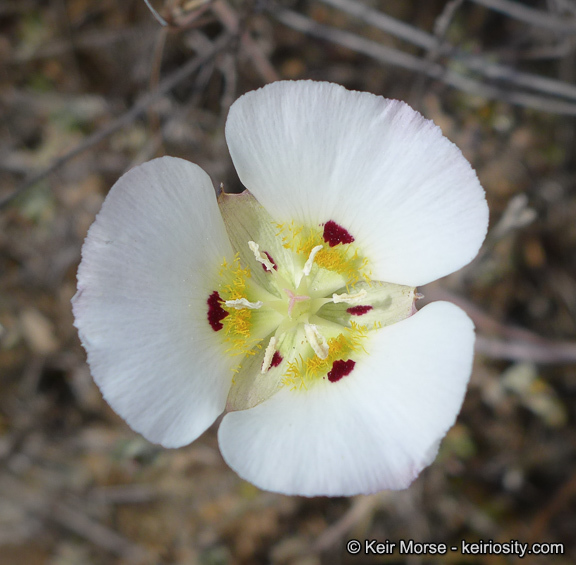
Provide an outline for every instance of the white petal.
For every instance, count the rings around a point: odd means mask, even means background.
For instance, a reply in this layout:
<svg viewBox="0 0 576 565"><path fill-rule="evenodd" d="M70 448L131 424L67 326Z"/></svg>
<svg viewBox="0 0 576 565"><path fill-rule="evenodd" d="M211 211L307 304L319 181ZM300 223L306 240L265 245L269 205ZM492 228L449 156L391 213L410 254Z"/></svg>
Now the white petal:
<svg viewBox="0 0 576 565"><path fill-rule="evenodd" d="M112 188L85 241L78 276L78 291L73 300L75 323L87 353L92 373L106 400L132 427L150 440L171 447L187 444L203 432L224 409L231 378L231 362L222 355L221 336L211 328L207 320L207 300L214 287L219 266L224 258L232 253L218 209L212 184L208 176L197 166L181 159L165 157L134 168L123 176Z"/></svg>
<svg viewBox="0 0 576 565"><path fill-rule="evenodd" d="M296 221L313 225L333 220L351 233L371 261L374 279L412 286L422 285L461 268L475 256L485 236L488 218L488 210L483 191L474 172L458 148L442 135L440 129L402 102L385 99L368 93L351 92L335 84L307 81L273 83L243 96L232 105L226 126L226 136L233 161L242 182L277 221Z"/></svg>
<svg viewBox="0 0 576 565"><path fill-rule="evenodd" d="M450 303L438 302L425 307L412 317L374 333L366 355L360 358L351 374L334 383L327 380L307 391L291 391L286 388L253 409L226 414L219 430L220 448L226 461L243 478L262 488L287 494L336 496L372 493L384 489L405 489L435 457L439 442L454 422L462 403L472 366L474 333L473 324L463 311Z"/></svg>

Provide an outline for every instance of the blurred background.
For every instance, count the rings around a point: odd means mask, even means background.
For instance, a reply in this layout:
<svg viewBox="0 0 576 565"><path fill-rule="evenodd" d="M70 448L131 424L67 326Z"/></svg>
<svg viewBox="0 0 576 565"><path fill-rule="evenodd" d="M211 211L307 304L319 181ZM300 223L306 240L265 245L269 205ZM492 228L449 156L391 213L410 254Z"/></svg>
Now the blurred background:
<svg viewBox="0 0 576 565"><path fill-rule="evenodd" d="M460 544L460 539L563 543L564 555L526 556L523 563L576 563L576 109L576 0L252 0L93 0L1 0L0 9L0 565L233 564L472 563L507 564L518 558L450 553L441 557L386 555L371 557L347 555L345 545L349 538ZM167 153L199 164L229 191L241 190L225 145L224 126L229 105L242 93L279 79L317 79L404 100L436 122L473 164L486 191L491 211L490 233L478 258L461 272L421 289L426 300L449 299L464 307L476 322L478 338L474 372L460 417L443 442L437 459L407 491L339 499L289 497L263 492L238 478L224 463L218 450L214 426L189 447L166 451L132 432L107 406L92 380L72 321L71 306L82 242L110 187L124 171L141 162Z"/></svg>

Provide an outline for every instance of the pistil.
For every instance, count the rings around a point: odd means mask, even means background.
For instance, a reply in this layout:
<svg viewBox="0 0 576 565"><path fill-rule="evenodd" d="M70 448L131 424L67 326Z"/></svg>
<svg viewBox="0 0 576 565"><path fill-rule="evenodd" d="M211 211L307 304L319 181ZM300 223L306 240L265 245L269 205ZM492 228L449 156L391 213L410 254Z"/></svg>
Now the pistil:
<svg viewBox="0 0 576 565"><path fill-rule="evenodd" d="M310 297L305 295L296 295L294 292L287 288L283 288L284 292L288 295L289 299L288 311L288 315L291 316L292 311L296 303L305 301L310 299Z"/></svg>

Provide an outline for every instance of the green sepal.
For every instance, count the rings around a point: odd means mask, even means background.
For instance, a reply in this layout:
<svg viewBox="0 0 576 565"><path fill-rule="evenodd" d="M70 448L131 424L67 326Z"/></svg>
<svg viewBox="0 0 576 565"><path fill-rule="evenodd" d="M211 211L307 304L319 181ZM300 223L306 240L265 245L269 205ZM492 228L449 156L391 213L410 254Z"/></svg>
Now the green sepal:
<svg viewBox="0 0 576 565"><path fill-rule="evenodd" d="M280 230L274 220L249 191L245 190L242 194L231 194L222 192L218 199L220 209L228 235L234 251L239 254L241 264L249 267L253 278L255 282L276 296L280 296L278 288L272 281L272 277L255 258L248 245L249 240L259 244L261 252L266 252L272 257L278 268L278 273L287 280L293 280L294 276L293 254L283 246L283 241L278 235Z"/></svg>
<svg viewBox="0 0 576 565"><path fill-rule="evenodd" d="M366 296L355 304L343 303L327 303L317 312L317 316L346 327L350 327L350 322L365 326L367 330L378 329L398 322L410 316L413 312L415 288L408 286L376 281L358 282L351 290L344 287L338 290L335 294L352 293L357 293L362 290L366 290ZM347 310L357 306L372 306L371 310L361 315L351 315Z"/></svg>
<svg viewBox="0 0 576 565"><path fill-rule="evenodd" d="M273 335L271 333L262 343L262 347L255 350L255 354L245 357L238 372L234 376L227 400L226 411L236 411L250 409L271 397L284 386L285 375L288 364L293 361L296 356L301 350L305 337L302 328L294 332L287 332L279 341L277 348L283 359L279 366L271 368L265 373L261 372L266 347Z"/></svg>

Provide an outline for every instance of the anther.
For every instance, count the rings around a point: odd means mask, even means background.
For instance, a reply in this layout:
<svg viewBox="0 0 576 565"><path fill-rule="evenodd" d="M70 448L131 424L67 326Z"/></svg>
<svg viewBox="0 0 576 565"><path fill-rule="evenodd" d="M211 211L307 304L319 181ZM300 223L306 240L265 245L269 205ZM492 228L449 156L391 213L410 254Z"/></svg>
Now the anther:
<svg viewBox="0 0 576 565"><path fill-rule="evenodd" d="M329 353L329 347L324 337L319 331L316 325L312 324L305 324L304 328L306 337L310 345L318 357L323 360L327 358Z"/></svg>
<svg viewBox="0 0 576 565"><path fill-rule="evenodd" d="M261 369L261 373L264 374L270 369L276 348L277 343L278 339L274 336L271 338L265 351L264 358Z"/></svg>
<svg viewBox="0 0 576 565"><path fill-rule="evenodd" d="M333 303L342 303L353 304L362 300L367 294L366 290L362 288L358 293L354 294L343 293L339 295L334 293L332 297Z"/></svg>
<svg viewBox="0 0 576 565"><path fill-rule="evenodd" d="M318 245L313 248L310 253L309 257L304 266L303 270L303 274L307 277L310 273L314 262L315 257L317 254L323 247L322 245Z"/></svg>
<svg viewBox="0 0 576 565"><path fill-rule="evenodd" d="M231 307L239 310L244 308L253 309L257 309L262 308L263 302L259 301L255 302L250 302L245 298L239 298L241 299L229 300L225 301L224 303L227 307Z"/></svg>
<svg viewBox="0 0 576 565"><path fill-rule="evenodd" d="M253 241L249 241L248 244L249 247L254 254L255 259L262 264L263 264L267 271L273 272L274 268L274 265L268 258L265 254L260 252L258 244Z"/></svg>

